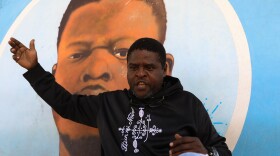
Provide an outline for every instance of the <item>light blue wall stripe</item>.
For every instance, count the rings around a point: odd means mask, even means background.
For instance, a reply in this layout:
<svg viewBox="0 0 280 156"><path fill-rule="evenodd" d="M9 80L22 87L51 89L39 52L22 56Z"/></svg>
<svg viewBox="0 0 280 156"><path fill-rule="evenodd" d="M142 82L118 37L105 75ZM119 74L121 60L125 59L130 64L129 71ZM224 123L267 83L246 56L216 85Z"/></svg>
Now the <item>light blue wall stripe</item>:
<svg viewBox="0 0 280 156"><path fill-rule="evenodd" d="M0 0L0 27L1 25L0 32L0 43L1 43L5 35L12 24L16 18L21 12L28 4L31 0Z"/></svg>
<svg viewBox="0 0 280 156"><path fill-rule="evenodd" d="M246 34L249 45L252 64L252 89L250 105L245 124L241 135L237 145L234 151L234 155L254 155L258 156L260 155L273 156L280 152L280 106L279 102L280 88L280 69L279 71L280 63L280 0L274 0L258 1L252 0L230 0L242 23Z"/></svg>

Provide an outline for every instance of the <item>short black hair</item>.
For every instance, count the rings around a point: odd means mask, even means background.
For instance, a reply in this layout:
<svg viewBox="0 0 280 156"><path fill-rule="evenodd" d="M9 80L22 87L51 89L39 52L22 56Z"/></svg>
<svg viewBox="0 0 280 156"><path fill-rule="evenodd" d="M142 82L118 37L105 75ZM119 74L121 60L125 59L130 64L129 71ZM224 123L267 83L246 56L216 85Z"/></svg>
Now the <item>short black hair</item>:
<svg viewBox="0 0 280 156"><path fill-rule="evenodd" d="M166 52L164 46L158 41L152 38L147 38L147 37L145 38L141 38L137 40L132 44L128 50L127 56L127 60L128 62L129 58L134 51L135 53L135 50L148 50L146 51L157 53L159 57L159 60L163 68L165 67L166 61Z"/></svg>
<svg viewBox="0 0 280 156"><path fill-rule="evenodd" d="M148 5L152 7L153 13L157 18L157 23L159 27L159 37L161 42L164 43L166 34L166 22L167 24L166 10L165 5L163 0L144 0ZM61 20L60 25L58 29L57 46L58 49L60 43L62 34L69 19L71 14L76 10L81 7L89 3L95 2L99 2L102 0L71 0L68 6L65 11Z"/></svg>

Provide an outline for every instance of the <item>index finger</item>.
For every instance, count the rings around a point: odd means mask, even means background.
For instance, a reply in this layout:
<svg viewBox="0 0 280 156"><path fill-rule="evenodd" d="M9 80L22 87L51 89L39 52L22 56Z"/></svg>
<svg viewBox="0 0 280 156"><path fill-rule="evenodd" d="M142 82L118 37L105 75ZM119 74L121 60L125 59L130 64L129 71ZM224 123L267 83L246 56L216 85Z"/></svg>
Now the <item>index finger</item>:
<svg viewBox="0 0 280 156"><path fill-rule="evenodd" d="M190 143L195 142L196 138L196 137L195 137L186 136L182 137L178 139L176 139L172 142L171 143L172 146L174 147L179 145L182 144Z"/></svg>
<svg viewBox="0 0 280 156"><path fill-rule="evenodd" d="M11 36L10 41L13 41L11 43L9 42L10 45L14 48L16 48L13 46L17 46L17 48L21 48L22 47L26 48L25 45L24 45L19 41L16 39L12 37Z"/></svg>

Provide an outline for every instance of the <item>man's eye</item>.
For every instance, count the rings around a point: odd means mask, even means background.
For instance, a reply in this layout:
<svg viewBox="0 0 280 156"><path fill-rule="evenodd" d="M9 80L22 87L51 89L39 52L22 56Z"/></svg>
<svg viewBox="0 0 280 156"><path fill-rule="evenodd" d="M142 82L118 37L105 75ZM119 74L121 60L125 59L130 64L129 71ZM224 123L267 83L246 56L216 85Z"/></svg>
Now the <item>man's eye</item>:
<svg viewBox="0 0 280 156"><path fill-rule="evenodd" d="M146 66L145 69L149 71L151 71L155 68L152 66Z"/></svg>
<svg viewBox="0 0 280 156"><path fill-rule="evenodd" d="M129 69L133 71L135 71L139 68L136 66L129 66Z"/></svg>
<svg viewBox="0 0 280 156"><path fill-rule="evenodd" d="M124 48L120 49L116 49L113 54L115 54L113 55L119 59L126 59L127 57L127 55L128 49Z"/></svg>

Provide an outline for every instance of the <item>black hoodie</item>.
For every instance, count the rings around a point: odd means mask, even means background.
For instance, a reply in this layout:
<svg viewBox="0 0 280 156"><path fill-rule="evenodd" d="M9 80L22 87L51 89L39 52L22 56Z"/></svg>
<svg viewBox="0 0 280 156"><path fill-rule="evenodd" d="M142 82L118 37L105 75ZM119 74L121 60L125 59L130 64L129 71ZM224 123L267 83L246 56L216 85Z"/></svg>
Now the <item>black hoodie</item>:
<svg viewBox="0 0 280 156"><path fill-rule="evenodd" d="M198 137L205 147L215 147L221 156L232 155L225 143L225 138L218 135L210 120L209 116L201 102L190 92L184 91L180 81L176 78L168 76L164 77L164 84L161 90L151 97L144 99L137 99L130 90L121 90L102 93L97 96L72 95L62 87L56 83L53 75L46 71L38 64L36 67L24 74L24 76L30 83L36 92L59 114L63 117L89 126L96 127L99 129L103 153L103 155L113 156L120 155L155 155L160 156L169 155L169 143L174 140L174 135L178 133L183 136L191 136Z"/></svg>

